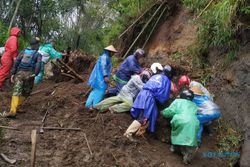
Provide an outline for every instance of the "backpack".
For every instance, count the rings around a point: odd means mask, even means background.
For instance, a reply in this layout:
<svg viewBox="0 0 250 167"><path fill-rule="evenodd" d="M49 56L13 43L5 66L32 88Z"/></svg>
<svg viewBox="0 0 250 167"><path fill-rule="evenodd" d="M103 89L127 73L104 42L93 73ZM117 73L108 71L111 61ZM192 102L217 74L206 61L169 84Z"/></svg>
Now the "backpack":
<svg viewBox="0 0 250 167"><path fill-rule="evenodd" d="M28 49L25 49L22 54L21 66L24 67L28 68L31 67L33 68L35 65L35 57L34 59L36 52L37 54L37 51Z"/></svg>

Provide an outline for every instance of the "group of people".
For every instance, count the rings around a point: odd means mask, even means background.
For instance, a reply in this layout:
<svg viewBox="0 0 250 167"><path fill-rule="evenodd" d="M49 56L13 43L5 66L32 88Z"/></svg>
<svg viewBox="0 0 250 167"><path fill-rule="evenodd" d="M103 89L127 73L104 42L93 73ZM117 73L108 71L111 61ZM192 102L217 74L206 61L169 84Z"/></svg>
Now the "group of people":
<svg viewBox="0 0 250 167"><path fill-rule="evenodd" d="M115 113L129 112L134 120L129 126L123 135L132 141L135 141L134 136L140 136L147 132L153 134L156 132L156 123L159 114L166 118L170 118L171 130L171 152L180 151L183 155L183 162L189 164L195 152L202 141L202 135L204 127L211 129L211 122L221 117L220 110L218 106L214 103L211 95L207 89L199 82L193 81L186 75L180 77L177 85L173 82L173 78L177 75L175 69L169 65L163 65L159 63L154 63L148 68L143 68L140 64L140 60L146 57L144 49L137 49L133 54L129 56L122 62L112 79L115 83L115 87L108 87L111 80L112 64L112 56L118 52L112 44L104 49L102 54L98 59L92 72L89 78L88 83L92 88L85 105L88 110L98 110L101 112L108 111ZM10 36L5 44L3 54L1 58L0 75L0 90L4 81L11 71L11 82L14 83L10 111L3 114L3 117L14 118L17 112L21 112L18 108L30 94L34 84L38 84L43 80L45 65L49 63L51 59L62 59L63 53L56 51L53 47L52 41L49 41L44 44L40 44L40 39L37 37L32 38L30 42L30 46L18 53L18 40L21 30L15 26L10 32ZM170 93L175 94L179 94L175 100L166 108L159 112L159 106L164 105L170 98Z"/></svg>
<svg viewBox="0 0 250 167"><path fill-rule="evenodd" d="M153 135L156 131L156 123L159 113L165 118L171 119L171 146L170 150L173 152L181 152L183 156L183 163L190 163L197 149L201 144L203 130L206 126L211 133L211 122L221 117L220 110L218 106L213 101L212 95L209 92L201 83L195 81L191 81L187 75L182 75L178 81L178 86L173 82L173 78L177 75L175 69L169 65L164 66L159 63L154 63L148 68L141 67L139 59L145 58L145 53L143 49L138 49L131 55L126 58L121 64L112 79L115 83L115 87L108 87L111 79L111 73L112 67L111 56L118 51L111 45L103 49L103 53L99 58L90 76L88 84L93 88L86 102L85 107L89 110L102 112L109 111L112 113L130 112L130 114L134 120L127 129L123 135L132 141L135 141L134 136L140 136L147 132ZM159 112L158 110L159 106L164 105L170 98L170 93L175 94L179 94L175 100L166 108Z"/></svg>
<svg viewBox="0 0 250 167"><path fill-rule="evenodd" d="M14 82L11 104L10 111L1 115L4 117L12 118L16 117L16 112L23 112L20 110L18 108L30 94L33 88L33 85L41 83L44 77L45 71L45 65L49 67L49 64L52 59L61 59L64 54L55 50L53 46L53 41L48 39L44 44L40 44L40 39L37 37L33 37L30 41L30 46L25 49L19 53L18 50L19 48L18 39L20 36L21 31L18 27L13 27L10 31L10 35L2 49L0 69L0 91L2 90L4 82L11 73L11 77L10 79L13 84Z"/></svg>

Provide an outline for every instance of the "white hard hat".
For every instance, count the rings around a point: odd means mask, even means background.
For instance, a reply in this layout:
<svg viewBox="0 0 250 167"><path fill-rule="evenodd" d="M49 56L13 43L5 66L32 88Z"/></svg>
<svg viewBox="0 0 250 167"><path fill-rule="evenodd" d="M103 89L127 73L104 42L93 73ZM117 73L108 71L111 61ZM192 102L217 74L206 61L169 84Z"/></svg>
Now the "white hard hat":
<svg viewBox="0 0 250 167"><path fill-rule="evenodd" d="M159 63L153 63L150 68L154 75L155 74L157 73L157 69L163 71L163 66Z"/></svg>

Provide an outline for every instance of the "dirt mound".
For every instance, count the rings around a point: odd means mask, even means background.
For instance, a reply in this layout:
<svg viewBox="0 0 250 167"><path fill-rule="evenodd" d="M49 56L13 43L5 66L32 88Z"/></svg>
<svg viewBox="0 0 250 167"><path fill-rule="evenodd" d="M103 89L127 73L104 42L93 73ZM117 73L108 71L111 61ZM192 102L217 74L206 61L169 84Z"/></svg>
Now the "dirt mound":
<svg viewBox="0 0 250 167"><path fill-rule="evenodd" d="M39 130L43 116L48 108L49 114L46 120L45 126L66 127L77 127L83 130L79 132L73 131L51 131L45 130L44 134L38 134L37 153L36 163L38 167L67 166L137 166L173 166L180 167L185 166L181 160L181 156L174 154L169 151L170 129L168 121L164 119L160 118L158 122L157 138L153 138L146 135L146 139L140 139L141 143L132 143L126 140L122 135L132 120L128 113L118 114L90 112L77 112L78 107L85 99L78 93L86 88L84 84L76 84L69 82L61 82L56 88L52 88L41 93L33 95L27 100L22 108L27 113L18 114L17 119L8 121L9 126L18 127L21 131L14 131L6 130L0 146L1 152L5 154L9 157L17 160L16 165L10 165L0 160L0 166L17 166L21 167L29 165L30 161L31 140L30 138L31 130L35 129ZM205 136L204 144L197 154L191 166L225 166L222 162L215 159L203 158L203 152L215 149L213 137ZM45 82L34 89L40 90L50 86L55 83L49 82ZM86 134L93 155L91 157L84 135ZM167 143L163 143L159 140L166 138ZM5 119L1 119L2 124L7 123ZM3 107L8 108L7 103Z"/></svg>
<svg viewBox="0 0 250 167"><path fill-rule="evenodd" d="M250 109L249 105L250 91L250 53L249 55L250 48L250 44L246 45L239 54L238 60L231 64L225 69L223 73L221 71L217 72L213 78L213 82L211 83L211 87L213 90L213 92L220 92L216 94L216 101L221 108L224 119L234 127L245 134L244 139L245 139L242 152L241 160L240 164L244 167L250 164L249 158L250 152L249 147L250 149L250 137L249 139L250 131L250 115L249 111Z"/></svg>
<svg viewBox="0 0 250 167"><path fill-rule="evenodd" d="M86 54L80 51L75 51L71 53L70 52L69 59L69 60L67 64L76 71L81 74L86 73L84 74L88 74L92 68L95 63L96 59L96 58L91 55Z"/></svg>

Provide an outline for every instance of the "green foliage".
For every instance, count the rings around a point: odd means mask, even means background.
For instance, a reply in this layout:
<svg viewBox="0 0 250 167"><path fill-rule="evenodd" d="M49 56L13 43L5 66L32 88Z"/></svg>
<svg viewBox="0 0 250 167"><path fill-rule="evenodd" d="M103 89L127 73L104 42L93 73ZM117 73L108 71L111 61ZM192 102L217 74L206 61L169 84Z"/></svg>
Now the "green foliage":
<svg viewBox="0 0 250 167"><path fill-rule="evenodd" d="M240 147L243 141L243 137L241 133L232 128L222 120L219 120L219 124L216 130L218 133L217 139L218 143L217 144L218 148L217 148L219 152L240 152ZM231 156L233 157L228 157L228 162L230 167L235 162L236 162L239 157L235 157Z"/></svg>
<svg viewBox="0 0 250 167"><path fill-rule="evenodd" d="M112 0L114 1L110 1L109 5L112 11L117 15L115 20L110 20L110 24L111 23L104 31L105 33L105 37L103 43L107 45L108 44L114 41L133 21L133 20L146 10L146 8L150 6L155 1L151 0Z"/></svg>
<svg viewBox="0 0 250 167"><path fill-rule="evenodd" d="M200 77L202 78L200 79L202 84L205 86L206 86L208 82L209 82L211 78L211 74L210 73L206 73Z"/></svg>
<svg viewBox="0 0 250 167"><path fill-rule="evenodd" d="M4 44L8 37L8 31L7 30L8 28L2 24L1 20L0 23L0 47L3 46L4 46Z"/></svg>
<svg viewBox="0 0 250 167"><path fill-rule="evenodd" d="M241 8L245 11L249 8L243 8L244 0L226 0L216 1L212 2L210 6L203 11L203 10L211 0L194 0L196 1L188 0L183 0L184 5L185 5L193 11L197 12L197 16L202 10L202 15L196 21L198 25L198 40L197 45L196 54L201 55L205 53L212 47L221 47L226 48L227 52L234 52L238 50L238 43L236 40L236 34L237 28L235 21L237 17L237 13Z"/></svg>
<svg viewBox="0 0 250 167"><path fill-rule="evenodd" d="M188 7L191 11L196 12L198 12L202 9L208 4L209 0L183 0L183 4Z"/></svg>
<svg viewBox="0 0 250 167"><path fill-rule="evenodd" d="M248 6L241 8L240 11L245 14L250 14L250 6Z"/></svg>
<svg viewBox="0 0 250 167"><path fill-rule="evenodd" d="M174 59L179 59L184 56L184 53L180 52L176 51L178 52L176 52L170 56Z"/></svg>

